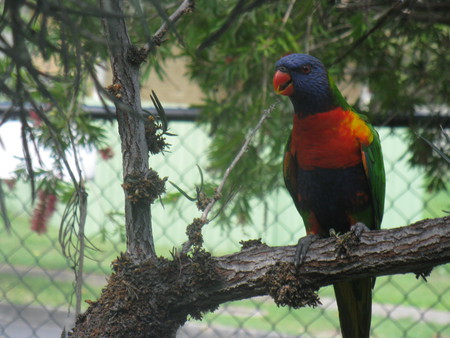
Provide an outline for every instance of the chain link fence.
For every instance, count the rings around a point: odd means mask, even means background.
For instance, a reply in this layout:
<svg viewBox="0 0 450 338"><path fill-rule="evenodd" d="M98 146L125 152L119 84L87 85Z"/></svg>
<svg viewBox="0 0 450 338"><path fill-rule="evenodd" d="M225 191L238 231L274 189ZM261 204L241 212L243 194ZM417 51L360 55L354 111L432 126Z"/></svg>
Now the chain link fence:
<svg viewBox="0 0 450 338"><path fill-rule="evenodd" d="M48 226L48 231L40 235L30 230L33 210L28 183L19 181L15 182L8 177L2 177L1 186L6 198L6 205L12 227L8 231L0 219L0 337L59 337L64 327L70 328L74 321L74 273L70 262L62 255L58 240L59 223L64 206L60 203ZM191 321L178 331L179 337L340 337L338 317L332 286L320 289L321 307L296 310L276 306L268 296L224 304L213 313L207 314L203 321ZM372 337L450 337L450 265L435 268L427 282L415 278L414 274L379 277L374 290ZM120 146L115 123L110 123L109 142L114 156L107 161L97 154L83 154L83 164L87 178L88 205L87 236L98 247L97 251L88 251L84 270L83 299L97 299L111 271L110 263L120 252L125 250L123 226L123 192L121 186ZM450 208L449 192L430 194L425 190L424 175L420 170L410 168L404 155L407 150L404 140L406 130L402 128L378 128L382 139L387 175L387 199L383 227L397 227L428 217L442 217ZM268 203L256 203L253 207L253 225L225 230L213 222L204 229L205 247L215 255L230 253L240 248L239 241L261 237L268 245L282 245L293 244L305 233L300 218L290 198L284 190L271 194ZM171 122L171 131L179 136L170 138L171 150L164 155L151 158L151 167L187 191L194 191L195 184L199 183L197 164L204 169L207 165L208 135L193 122ZM169 256L173 247L178 247L186 240L184 227L199 215L194 203L182 198L176 204L155 204L152 210L154 234L158 254ZM0 161L5 164L11 160L4 151ZM9 145L8 140L3 139L5 150ZM168 192L175 192L174 188L168 185ZM10 121L1 128L9 128Z"/></svg>

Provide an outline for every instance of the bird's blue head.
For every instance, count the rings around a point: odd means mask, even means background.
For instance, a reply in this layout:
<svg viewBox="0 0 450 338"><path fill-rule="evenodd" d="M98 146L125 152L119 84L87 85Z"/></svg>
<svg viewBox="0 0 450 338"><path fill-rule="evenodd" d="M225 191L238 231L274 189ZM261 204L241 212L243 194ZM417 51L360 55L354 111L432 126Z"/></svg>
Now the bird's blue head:
<svg viewBox="0 0 450 338"><path fill-rule="evenodd" d="M330 87L330 83L326 69L320 60L312 56L304 54L290 54L280 59L276 64L276 72L273 79L273 85L277 94L289 96L293 104L295 112L303 117L317 113L329 111L335 107L333 98Z"/></svg>

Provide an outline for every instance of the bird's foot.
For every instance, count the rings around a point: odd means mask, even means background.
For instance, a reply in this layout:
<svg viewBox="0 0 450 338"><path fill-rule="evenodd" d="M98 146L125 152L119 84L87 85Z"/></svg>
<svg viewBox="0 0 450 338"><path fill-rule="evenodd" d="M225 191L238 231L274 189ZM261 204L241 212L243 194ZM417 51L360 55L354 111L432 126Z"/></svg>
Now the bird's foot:
<svg viewBox="0 0 450 338"><path fill-rule="evenodd" d="M361 222L358 222L351 226L350 231L350 232L354 234L358 240L360 240L362 233L366 231L370 231L370 230L365 224Z"/></svg>
<svg viewBox="0 0 450 338"><path fill-rule="evenodd" d="M339 237L339 233L336 232L334 228L330 228L329 233L330 237L334 237L337 238Z"/></svg>
<svg viewBox="0 0 450 338"><path fill-rule="evenodd" d="M366 231L370 231L368 227L364 223L358 222L351 226L350 230L337 238L336 242L337 250L339 256L344 256L350 252L352 246L357 245L360 241L362 233Z"/></svg>
<svg viewBox="0 0 450 338"><path fill-rule="evenodd" d="M294 260L295 267L297 268L303 263L310 246L315 241L321 237L317 235L307 235L307 236L300 238L298 241L295 253Z"/></svg>

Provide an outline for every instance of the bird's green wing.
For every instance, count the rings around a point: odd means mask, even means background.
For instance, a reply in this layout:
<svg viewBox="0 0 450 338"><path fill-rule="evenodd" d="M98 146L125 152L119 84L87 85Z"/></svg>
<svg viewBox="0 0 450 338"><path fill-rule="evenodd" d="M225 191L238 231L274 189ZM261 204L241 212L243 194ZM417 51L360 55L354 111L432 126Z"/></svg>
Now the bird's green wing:
<svg viewBox="0 0 450 338"><path fill-rule="evenodd" d="M373 141L367 146L363 146L362 149L363 161L366 174L369 183L373 205L374 217L374 229L379 229L382 221L384 211L385 191L385 174L383 158L379 136L376 130L368 123L367 123L373 135Z"/></svg>

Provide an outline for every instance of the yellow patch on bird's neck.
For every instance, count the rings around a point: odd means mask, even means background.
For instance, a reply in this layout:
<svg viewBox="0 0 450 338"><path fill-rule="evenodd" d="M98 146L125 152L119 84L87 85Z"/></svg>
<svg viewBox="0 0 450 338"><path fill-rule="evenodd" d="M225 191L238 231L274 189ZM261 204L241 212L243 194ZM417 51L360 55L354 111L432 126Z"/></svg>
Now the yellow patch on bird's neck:
<svg viewBox="0 0 450 338"><path fill-rule="evenodd" d="M342 121L343 128L348 128L362 145L367 146L371 144L373 140L373 134L366 122L357 114L351 111L347 111L347 118Z"/></svg>

